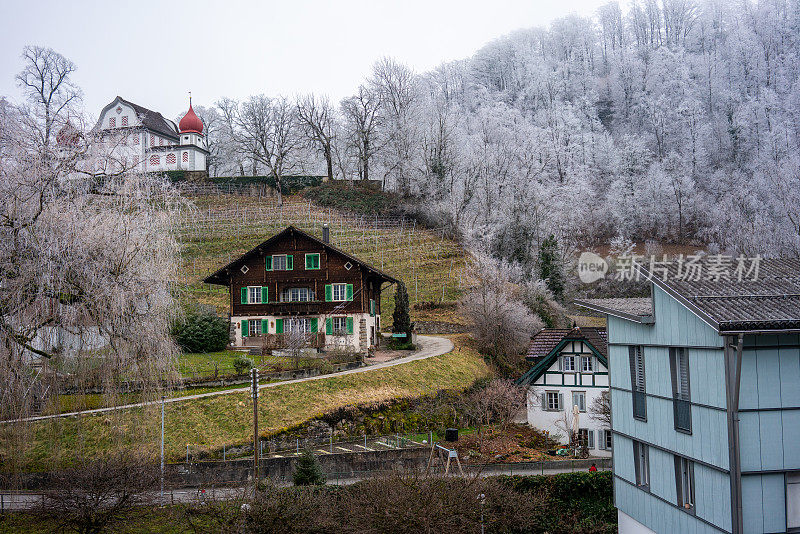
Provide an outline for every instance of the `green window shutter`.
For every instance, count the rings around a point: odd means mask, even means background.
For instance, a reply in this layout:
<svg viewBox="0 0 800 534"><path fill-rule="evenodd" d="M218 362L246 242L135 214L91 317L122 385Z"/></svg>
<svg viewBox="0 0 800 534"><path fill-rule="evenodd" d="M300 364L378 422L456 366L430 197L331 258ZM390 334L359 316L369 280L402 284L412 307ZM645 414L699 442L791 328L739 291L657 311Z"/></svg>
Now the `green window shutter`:
<svg viewBox="0 0 800 534"><path fill-rule="evenodd" d="M311 318L310 320L311 328L311 332L313 333L317 333L318 331L318 319L316 318Z"/></svg>
<svg viewBox="0 0 800 534"><path fill-rule="evenodd" d="M248 320L241 320L242 338L243 336L243 338L248 336L249 332L248 327L249 329Z"/></svg>
<svg viewBox="0 0 800 534"><path fill-rule="evenodd" d="M284 332L284 320L280 318L276 320L276 333L279 334L283 334Z"/></svg>
<svg viewBox="0 0 800 534"><path fill-rule="evenodd" d="M346 289L346 300L348 301L352 301L353 299L353 285L351 284L347 284Z"/></svg>
<svg viewBox="0 0 800 534"><path fill-rule="evenodd" d="M310 254L305 254L305 268L306 270L313 269L313 264L312 255Z"/></svg>
<svg viewBox="0 0 800 534"><path fill-rule="evenodd" d="M286 269L289 270L293 270L293 255L287 255L286 258Z"/></svg>
<svg viewBox="0 0 800 534"><path fill-rule="evenodd" d="M248 296L247 291L248 293L248 288L246 287L242 287L241 290L241 304L247 304L248 302Z"/></svg>
<svg viewBox="0 0 800 534"><path fill-rule="evenodd" d="M261 322L261 331L262 335L264 335L268 333L268 320L266 319L262 319Z"/></svg>
<svg viewBox="0 0 800 534"><path fill-rule="evenodd" d="M272 271L272 269L273 261L272 256L266 256L265 259L265 267L267 271Z"/></svg>
<svg viewBox="0 0 800 534"><path fill-rule="evenodd" d="M313 255L314 267L314 269L320 269L321 263L321 257L319 253Z"/></svg>
<svg viewBox="0 0 800 534"><path fill-rule="evenodd" d="M332 284L326 284L325 287L325 301L328 302L332 301L333 297L333 293Z"/></svg>
<svg viewBox="0 0 800 534"><path fill-rule="evenodd" d="M268 303L268 287L262 285L261 290L261 297L262 303Z"/></svg>
<svg viewBox="0 0 800 534"><path fill-rule="evenodd" d="M353 328L354 330L353 323L353 317L346 317L346 324L347 334L353 334Z"/></svg>
<svg viewBox="0 0 800 534"><path fill-rule="evenodd" d="M326 334L327 335L333 335L332 318L326 318L325 322Z"/></svg>

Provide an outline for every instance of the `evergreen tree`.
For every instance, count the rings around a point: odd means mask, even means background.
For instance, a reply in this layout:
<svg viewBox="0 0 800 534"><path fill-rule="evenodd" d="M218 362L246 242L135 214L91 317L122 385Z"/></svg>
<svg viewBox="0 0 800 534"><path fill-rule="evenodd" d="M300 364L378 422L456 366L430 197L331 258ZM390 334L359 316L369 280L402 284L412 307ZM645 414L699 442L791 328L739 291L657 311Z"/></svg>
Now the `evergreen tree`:
<svg viewBox="0 0 800 534"><path fill-rule="evenodd" d="M539 259L540 277L545 280L548 287L557 301L563 301L565 284L563 271L559 260L558 249L558 242L552 234L541 243L539 254Z"/></svg>
<svg viewBox="0 0 800 534"><path fill-rule="evenodd" d="M323 474L321 466L318 460L311 450L306 449L298 458L293 475L293 481L295 486L324 485L326 480L325 475Z"/></svg>
<svg viewBox="0 0 800 534"><path fill-rule="evenodd" d="M411 343L412 324L410 319L409 306L409 298L404 282L398 281L395 297L395 306L393 314L393 333L406 333L405 342Z"/></svg>

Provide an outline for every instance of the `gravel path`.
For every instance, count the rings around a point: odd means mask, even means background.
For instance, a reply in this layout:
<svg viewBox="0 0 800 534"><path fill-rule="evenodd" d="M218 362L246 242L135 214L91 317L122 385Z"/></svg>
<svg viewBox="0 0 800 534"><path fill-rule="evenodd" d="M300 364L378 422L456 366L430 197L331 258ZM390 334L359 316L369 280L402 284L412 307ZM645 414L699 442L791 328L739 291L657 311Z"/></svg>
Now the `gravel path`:
<svg viewBox="0 0 800 534"><path fill-rule="evenodd" d="M439 337L418 335L417 344L420 348L409 355L391 360L353 369L311 377L272 382L260 385L259 389L274 387L315 380L322 380L334 377L367 372L399 365L414 361L421 360L449 353L454 347L452 342L448 339ZM102 413L117 410L133 408L161 403L159 400L142 403L137 403L119 406L33 417L14 420L7 420L0 423L23 422ZM241 388L231 389L177 397L166 398L164 403L172 403L236 393L249 392L251 387L247 386Z"/></svg>

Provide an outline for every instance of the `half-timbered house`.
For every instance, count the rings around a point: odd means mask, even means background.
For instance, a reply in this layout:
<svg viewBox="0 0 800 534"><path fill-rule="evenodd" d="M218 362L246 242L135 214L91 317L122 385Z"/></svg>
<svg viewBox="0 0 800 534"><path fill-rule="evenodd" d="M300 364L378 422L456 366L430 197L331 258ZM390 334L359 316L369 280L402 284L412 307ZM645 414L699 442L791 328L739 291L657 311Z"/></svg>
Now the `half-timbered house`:
<svg viewBox="0 0 800 534"><path fill-rule="evenodd" d="M327 225L321 239L290 226L204 279L206 283L227 286L230 291L230 314L233 327L232 343L235 347L280 348L301 344L320 349L338 348L360 352L366 352L380 343L380 296L385 284L396 283L396 279L353 256L331 245Z"/></svg>
<svg viewBox="0 0 800 534"><path fill-rule="evenodd" d="M532 363L532 368L519 379L518 383L528 387L527 406L527 421L529 425L548 432L552 436L559 435L561 443L568 444L570 432L576 431L578 439L585 444L593 456L611 456L611 432L608 424L589 410L602 394L609 394L606 330L602 328L586 327L569 329L544 329L533 337L526 359ZM573 430L574 406L578 406L578 428Z"/></svg>

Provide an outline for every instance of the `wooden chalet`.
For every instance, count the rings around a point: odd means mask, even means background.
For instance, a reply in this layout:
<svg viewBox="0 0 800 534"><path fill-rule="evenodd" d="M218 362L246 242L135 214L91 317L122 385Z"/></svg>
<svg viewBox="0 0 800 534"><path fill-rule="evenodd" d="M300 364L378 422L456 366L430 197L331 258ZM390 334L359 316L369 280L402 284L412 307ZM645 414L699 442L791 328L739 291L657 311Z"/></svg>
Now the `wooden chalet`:
<svg viewBox="0 0 800 534"><path fill-rule="evenodd" d="M205 283L227 286L230 290L230 306L233 329L232 344L237 347L271 349L304 346L320 349L340 349L366 352L380 343L380 296L384 284L396 283L396 279L330 244L328 227L324 227L322 240L293 226L289 226L206 278Z"/></svg>

